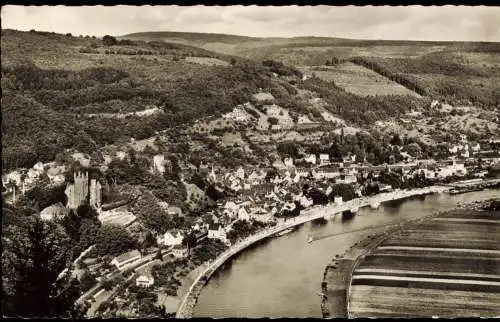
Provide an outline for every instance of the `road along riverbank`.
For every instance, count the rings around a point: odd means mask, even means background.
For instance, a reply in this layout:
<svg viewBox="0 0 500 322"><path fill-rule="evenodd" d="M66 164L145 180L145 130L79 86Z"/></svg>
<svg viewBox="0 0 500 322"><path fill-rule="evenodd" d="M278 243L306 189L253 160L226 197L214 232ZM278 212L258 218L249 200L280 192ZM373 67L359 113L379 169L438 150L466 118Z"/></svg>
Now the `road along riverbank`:
<svg viewBox="0 0 500 322"><path fill-rule="evenodd" d="M499 195L499 190L485 190L458 195L452 195L445 193L414 197L398 201L382 203L377 209L362 207L355 216L348 218L339 214L324 221L312 221L296 227L292 232L281 237L267 238L249 247L223 264L212 276L207 284L202 288L193 312L193 317L210 317L217 318L240 317L256 318L267 317L273 318L286 317L310 317L321 318L321 285L325 268L330 262L334 254L344 253L353 245L378 231L383 231L386 226L423 217L433 213L456 208L458 203L494 198ZM311 236L320 238L308 243Z"/></svg>
<svg viewBox="0 0 500 322"><path fill-rule="evenodd" d="M340 205L331 204L324 206L316 206L302 211L303 214L290 220L281 223L274 227L266 229L233 245L213 261L209 263L209 265L195 280L183 298L176 314L176 318L189 318L191 317L199 295L203 287L208 281L212 275L223 263L236 254L253 244L259 241L272 236L284 230L300 225L318 218L324 217L328 213L336 213L368 206L376 201L380 203L389 201L398 200L415 196L437 193L448 191L451 187L441 186L433 186L419 189L407 190L399 190L391 192L379 194L371 197L365 197L352 200Z"/></svg>

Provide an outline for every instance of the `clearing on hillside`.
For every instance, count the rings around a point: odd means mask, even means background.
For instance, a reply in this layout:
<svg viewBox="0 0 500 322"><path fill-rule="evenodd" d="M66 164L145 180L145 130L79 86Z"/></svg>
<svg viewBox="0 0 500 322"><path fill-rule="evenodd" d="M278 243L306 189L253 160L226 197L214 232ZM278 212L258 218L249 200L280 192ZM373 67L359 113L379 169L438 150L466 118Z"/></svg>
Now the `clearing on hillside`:
<svg viewBox="0 0 500 322"><path fill-rule="evenodd" d="M216 58L206 57L187 57L184 59L188 62L212 66L212 65L223 66L227 66L231 65L227 62Z"/></svg>
<svg viewBox="0 0 500 322"><path fill-rule="evenodd" d="M335 66L324 66L320 67L310 66L304 66L300 68L303 73L314 73L319 78L325 81L332 81L338 86L345 89L347 91L360 96L391 95L411 95L420 97L420 95L389 79L365 67L354 64L350 62L346 62Z"/></svg>

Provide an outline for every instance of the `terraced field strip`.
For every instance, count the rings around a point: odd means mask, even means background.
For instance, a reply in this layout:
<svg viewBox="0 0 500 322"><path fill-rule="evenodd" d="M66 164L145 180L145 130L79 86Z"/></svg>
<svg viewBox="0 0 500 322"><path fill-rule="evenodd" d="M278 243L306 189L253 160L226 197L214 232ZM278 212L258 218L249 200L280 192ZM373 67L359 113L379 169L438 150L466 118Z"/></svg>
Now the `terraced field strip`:
<svg viewBox="0 0 500 322"><path fill-rule="evenodd" d="M500 317L500 237L500 212L482 212L475 214L473 210L469 210L445 215L408 227L390 237L363 259L355 270L351 281L350 296L348 300L350 317L416 317L420 316L461 317L467 316L484 317Z"/></svg>

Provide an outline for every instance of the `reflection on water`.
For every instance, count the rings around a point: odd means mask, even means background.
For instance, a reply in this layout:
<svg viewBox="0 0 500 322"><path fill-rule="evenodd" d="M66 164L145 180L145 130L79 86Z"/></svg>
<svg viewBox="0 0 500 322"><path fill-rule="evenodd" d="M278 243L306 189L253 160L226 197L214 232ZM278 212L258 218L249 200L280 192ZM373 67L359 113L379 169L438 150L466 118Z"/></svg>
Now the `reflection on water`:
<svg viewBox="0 0 500 322"><path fill-rule="evenodd" d="M278 238L272 238L253 246L236 256L214 275L202 291L194 312L194 317L314 317L321 318L320 297L316 294L320 290L324 269L334 256L347 250L350 246L368 235L381 230L381 228L350 233L319 240L309 244L307 242L308 236L321 236L336 233L347 232L369 226L376 226L414 219L439 211L454 208L458 202L480 200L499 196L499 190L488 190L484 191L451 196L447 194L432 195L419 198L412 198L396 204L382 204L377 210L369 207L360 208L357 214L347 221L342 221L342 215L337 215L322 225L307 223L290 233Z"/></svg>

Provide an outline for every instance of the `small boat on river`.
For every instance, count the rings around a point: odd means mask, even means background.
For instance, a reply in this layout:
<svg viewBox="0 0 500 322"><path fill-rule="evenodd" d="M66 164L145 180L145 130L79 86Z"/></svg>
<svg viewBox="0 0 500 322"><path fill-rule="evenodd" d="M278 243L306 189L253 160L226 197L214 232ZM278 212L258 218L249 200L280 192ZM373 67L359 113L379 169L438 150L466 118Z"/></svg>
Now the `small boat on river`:
<svg viewBox="0 0 500 322"><path fill-rule="evenodd" d="M275 235L276 236L282 236L287 234L293 231L294 230L293 226L292 228L289 228L280 232Z"/></svg>

